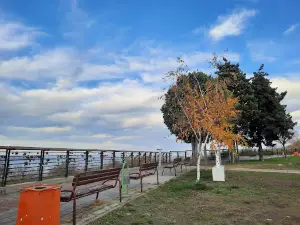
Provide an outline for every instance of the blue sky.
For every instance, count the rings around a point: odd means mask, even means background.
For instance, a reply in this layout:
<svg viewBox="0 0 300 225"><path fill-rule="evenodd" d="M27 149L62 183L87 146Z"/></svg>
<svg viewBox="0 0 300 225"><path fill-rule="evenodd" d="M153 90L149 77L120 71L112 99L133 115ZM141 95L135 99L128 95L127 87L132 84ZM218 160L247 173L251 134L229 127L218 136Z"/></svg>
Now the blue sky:
<svg viewBox="0 0 300 225"><path fill-rule="evenodd" d="M298 10L300 6L299 1L265 0L197 1L139 1L53 0L34 0L28 1L14 0L6 1L0 0L0 101L1 105L0 114L2 123L0 137L1 145L18 145L93 148L151 150L161 147L167 150L179 150L190 149L188 145L176 143L174 137L169 137L159 109L162 103L158 98L162 93L164 85L162 78L166 72L176 67L176 57L182 57L191 69L199 69L209 73L213 73L207 62L215 52L220 56L225 55L229 60L240 63L242 70L250 76L263 62L275 88L281 91L288 90L288 95L285 101L295 121L300 121L300 101L298 97L300 93L300 16Z"/></svg>

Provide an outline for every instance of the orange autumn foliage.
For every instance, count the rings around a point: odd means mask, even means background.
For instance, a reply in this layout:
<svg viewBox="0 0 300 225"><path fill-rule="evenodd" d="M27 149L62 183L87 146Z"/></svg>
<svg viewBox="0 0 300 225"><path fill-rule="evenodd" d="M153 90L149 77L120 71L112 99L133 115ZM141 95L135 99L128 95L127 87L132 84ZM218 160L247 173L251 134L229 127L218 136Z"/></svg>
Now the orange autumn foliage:
<svg viewBox="0 0 300 225"><path fill-rule="evenodd" d="M232 132L232 125L229 120L236 117L238 112L235 108L238 101L238 99L232 97L227 89L225 80L217 80L209 81L205 84L205 88L201 89L200 84L196 85L191 84L185 75L178 75L177 79L185 84L179 88L176 84L172 88L177 94L177 99L187 119L179 122L173 126L173 129L179 129L180 131L179 139L184 139L187 135L190 127L198 137L204 133L208 133L213 137L213 141L211 141L211 149L215 149L223 147L228 147L228 149L234 149L233 141L243 142L242 137Z"/></svg>

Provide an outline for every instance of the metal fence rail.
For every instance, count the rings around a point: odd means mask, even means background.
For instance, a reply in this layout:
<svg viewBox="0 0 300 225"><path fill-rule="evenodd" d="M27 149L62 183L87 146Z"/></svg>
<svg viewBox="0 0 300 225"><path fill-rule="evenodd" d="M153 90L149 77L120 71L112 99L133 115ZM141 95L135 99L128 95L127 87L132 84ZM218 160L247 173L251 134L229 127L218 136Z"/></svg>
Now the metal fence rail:
<svg viewBox="0 0 300 225"><path fill-rule="evenodd" d="M159 162L159 151L146 151L114 150L92 149L78 149L56 148L44 148L15 146L0 146L0 165L1 187L4 187L9 184L13 184L34 181L41 181L47 179L72 176L77 173L119 167L125 159L132 168L148 162ZM162 163L171 163L175 158L180 157L184 158L188 156L187 151L177 152L162 152L161 159Z"/></svg>

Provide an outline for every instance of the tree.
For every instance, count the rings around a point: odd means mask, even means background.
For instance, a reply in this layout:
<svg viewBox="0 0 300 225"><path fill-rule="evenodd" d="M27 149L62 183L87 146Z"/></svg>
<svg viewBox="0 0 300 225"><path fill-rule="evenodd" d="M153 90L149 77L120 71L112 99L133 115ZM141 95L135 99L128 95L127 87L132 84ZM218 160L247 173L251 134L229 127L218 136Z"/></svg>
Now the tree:
<svg viewBox="0 0 300 225"><path fill-rule="evenodd" d="M168 78L177 82L169 87L173 93L178 104L177 105L186 119L177 120L173 125L171 130L178 131L177 138L184 140L190 136L191 131L199 144L197 147L197 177L196 181L200 181L200 166L202 143L207 143L209 136L212 136L211 149L217 150L222 147L233 148L233 140L238 141L242 140L240 136L232 132L232 125L229 120L237 115L237 110L234 108L238 101L237 99L232 97L231 93L227 89L225 80L213 79L209 80L205 83L201 84L195 79L192 83L190 77L186 75L185 67L181 66L175 71L169 71ZM183 61L179 60L179 62L183 64Z"/></svg>
<svg viewBox="0 0 300 225"><path fill-rule="evenodd" d="M253 76L251 85L254 91L254 95L256 103L256 108L253 112L251 120L247 121L249 122L248 140L250 145L255 146L259 148L259 160L263 160L262 143L266 146L273 146L273 141L278 140L279 131L284 121L284 114L282 113L283 107L280 102L285 98L287 92L277 93L276 88L272 88L270 80L266 78L269 75L263 71L263 64L256 73L255 71Z"/></svg>
<svg viewBox="0 0 300 225"><path fill-rule="evenodd" d="M194 134L192 130L188 125L186 117L180 107L178 102L176 98L176 94L171 87L164 96L164 103L161 108L165 125L167 126L171 134L175 135L178 139L183 141L186 143L192 143L193 160L195 161L197 156L196 150L198 145L197 139ZM187 77L191 86L196 87L199 83L202 89L205 90L205 83L212 78L206 74L202 72L197 71L195 72L191 72L187 73ZM179 124L179 123L186 126L187 133L183 138L181 133L179 129L174 129L173 126L175 124ZM176 80L176 84L180 87L185 84ZM203 143L206 140L202 140ZM203 137L206 135L202 135Z"/></svg>
<svg viewBox="0 0 300 225"><path fill-rule="evenodd" d="M219 78L227 81L227 86L228 90L232 93L233 97L238 98L238 102L236 106L236 110L238 110L237 117L232 121L233 125L234 123L233 130L236 134L242 135L246 140L248 136L249 126L249 122L252 118L256 108L254 93L249 79L246 78L246 73L242 72L238 64L230 64L232 63L223 57L223 62L216 63L216 67L217 71L216 72ZM232 162L234 162L234 150L231 153ZM240 143L235 143L236 152L238 153L238 144Z"/></svg>
<svg viewBox="0 0 300 225"><path fill-rule="evenodd" d="M285 114L283 115L282 116L283 120L281 124L280 125L278 137L279 142L282 144L284 152L285 158L287 157L286 148L286 143L294 137L295 133L293 129L297 124L297 122L293 122L292 117L289 113L288 114L284 108L281 112Z"/></svg>

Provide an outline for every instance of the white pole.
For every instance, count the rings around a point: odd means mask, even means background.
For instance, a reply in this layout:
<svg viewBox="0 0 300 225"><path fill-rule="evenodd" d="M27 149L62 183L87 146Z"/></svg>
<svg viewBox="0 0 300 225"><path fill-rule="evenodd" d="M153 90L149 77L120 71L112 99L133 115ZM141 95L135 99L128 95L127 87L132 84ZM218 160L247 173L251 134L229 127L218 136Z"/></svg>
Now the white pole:
<svg viewBox="0 0 300 225"><path fill-rule="evenodd" d="M156 149L159 150L159 167L161 167L162 154L161 150L163 149Z"/></svg>

